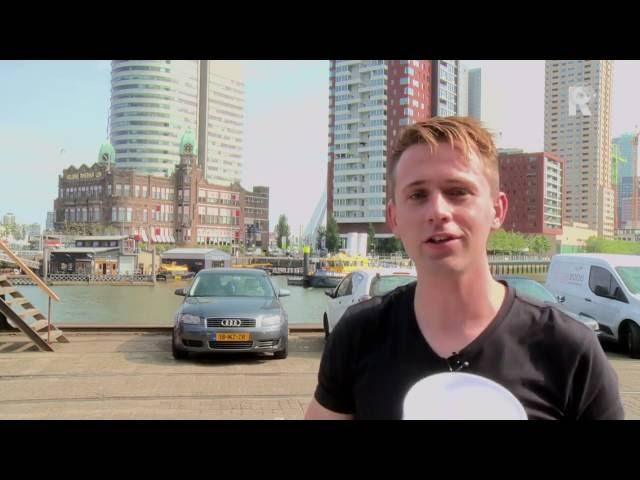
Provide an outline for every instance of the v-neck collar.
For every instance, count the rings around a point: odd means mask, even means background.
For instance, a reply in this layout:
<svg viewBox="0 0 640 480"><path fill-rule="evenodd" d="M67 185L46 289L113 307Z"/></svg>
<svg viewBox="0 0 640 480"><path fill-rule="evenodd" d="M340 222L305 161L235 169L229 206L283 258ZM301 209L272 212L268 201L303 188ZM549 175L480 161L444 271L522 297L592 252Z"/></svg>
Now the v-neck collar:
<svg viewBox="0 0 640 480"><path fill-rule="evenodd" d="M499 281L507 288L506 293L502 303L498 311L492 320L484 330L473 340L456 354L466 359L475 356L482 348L485 343L504 322L514 302L515 296L515 290L503 281ZM415 335L420 339L416 342L421 348L425 348L429 355L443 362L447 362L447 357L442 357L435 352L423 334L419 327L415 311L414 302L417 289L417 282L413 287L408 304L408 310L409 325L411 336Z"/></svg>

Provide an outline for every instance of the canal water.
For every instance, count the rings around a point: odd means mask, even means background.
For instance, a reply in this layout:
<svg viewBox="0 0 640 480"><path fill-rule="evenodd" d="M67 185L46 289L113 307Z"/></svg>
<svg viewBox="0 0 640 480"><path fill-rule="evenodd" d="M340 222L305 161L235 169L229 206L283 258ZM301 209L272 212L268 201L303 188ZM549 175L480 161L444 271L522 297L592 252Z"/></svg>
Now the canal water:
<svg viewBox="0 0 640 480"><path fill-rule="evenodd" d="M52 301L52 320L53 324L120 325L140 325L169 326L173 325L173 316L185 297L174 295L175 289L187 286L187 282L159 282L154 286L110 286L106 285L86 286L56 286L50 287L60 296L61 302ZM314 323L321 324L326 302L323 289L305 288L297 286L287 286L286 276L273 276L273 280L281 288L285 288L291 291L291 296L281 298L284 307L288 314L290 324L305 324ZM39 309L46 315L48 304L48 298L37 286L18 286L19 290Z"/></svg>
<svg viewBox="0 0 640 480"><path fill-rule="evenodd" d="M62 298L60 302L52 301L52 320L53 324L118 325L134 325L169 326L173 325L173 316L184 297L174 295L174 290L188 285L188 282L159 282L154 286L110 286L106 285L88 286L55 286L51 288ZM324 289L287 286L286 276L274 276L273 278L278 287L290 290L292 296L282 297L282 303L288 314L290 324L321 324L327 298L324 294ZM46 315L48 305L46 295L36 286L18 286L19 290L38 308ZM544 283L546 274L529 276Z"/></svg>

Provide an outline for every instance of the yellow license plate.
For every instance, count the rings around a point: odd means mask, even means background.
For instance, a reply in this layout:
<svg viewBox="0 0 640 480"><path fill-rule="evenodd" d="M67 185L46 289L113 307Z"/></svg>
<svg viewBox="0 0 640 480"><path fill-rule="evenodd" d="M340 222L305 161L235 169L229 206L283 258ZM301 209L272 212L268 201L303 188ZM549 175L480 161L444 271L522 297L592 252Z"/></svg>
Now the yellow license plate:
<svg viewBox="0 0 640 480"><path fill-rule="evenodd" d="M216 333L216 341L250 341L250 333Z"/></svg>

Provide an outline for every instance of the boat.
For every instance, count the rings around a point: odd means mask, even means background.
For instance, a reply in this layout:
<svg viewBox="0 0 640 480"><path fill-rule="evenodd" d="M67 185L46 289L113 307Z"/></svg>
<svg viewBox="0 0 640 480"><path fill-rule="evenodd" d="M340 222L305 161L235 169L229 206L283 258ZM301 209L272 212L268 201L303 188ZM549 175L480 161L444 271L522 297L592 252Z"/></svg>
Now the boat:
<svg viewBox="0 0 640 480"><path fill-rule="evenodd" d="M356 270L368 268L369 264L367 257L357 256L352 256L342 253L322 259L316 265L316 269L314 273L308 276L308 282L309 286L317 288L335 288L344 277Z"/></svg>
<svg viewBox="0 0 640 480"><path fill-rule="evenodd" d="M176 261L169 263L164 263L160 265L159 270L156 276L156 280L168 280L166 279L180 280L192 277L194 273L189 271L188 265L178 265Z"/></svg>

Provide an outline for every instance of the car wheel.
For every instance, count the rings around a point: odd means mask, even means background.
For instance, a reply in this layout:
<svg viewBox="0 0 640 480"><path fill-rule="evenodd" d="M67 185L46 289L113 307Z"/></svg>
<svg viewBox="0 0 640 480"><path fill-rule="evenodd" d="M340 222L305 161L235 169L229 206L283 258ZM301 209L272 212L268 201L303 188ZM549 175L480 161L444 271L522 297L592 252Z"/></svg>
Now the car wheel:
<svg viewBox="0 0 640 480"><path fill-rule="evenodd" d="M627 332L627 345L629 356L632 358L640 358L640 326L634 323L630 322L629 324L629 328Z"/></svg>
<svg viewBox="0 0 640 480"><path fill-rule="evenodd" d="M175 337L176 336L172 335L172 354L175 360L182 360L188 358L188 352L184 350L180 349L176 346Z"/></svg>
<svg viewBox="0 0 640 480"><path fill-rule="evenodd" d="M326 314L325 314L323 318L323 326L325 337L325 339L329 337L330 332L329 331L329 327L328 320Z"/></svg>

